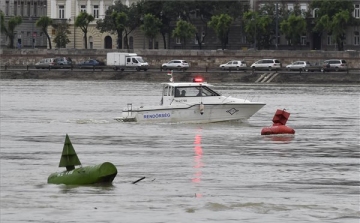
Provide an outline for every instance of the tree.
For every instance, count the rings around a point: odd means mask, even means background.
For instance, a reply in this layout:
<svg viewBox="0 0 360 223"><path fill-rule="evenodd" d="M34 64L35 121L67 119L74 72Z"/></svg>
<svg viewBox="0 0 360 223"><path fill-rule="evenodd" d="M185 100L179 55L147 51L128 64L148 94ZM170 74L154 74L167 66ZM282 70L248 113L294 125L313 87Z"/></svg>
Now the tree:
<svg viewBox="0 0 360 223"><path fill-rule="evenodd" d="M119 1L115 2L115 5L110 6L105 12L105 18L97 21L97 25L96 28L102 33L106 32L110 32L112 34L116 34L117 36L117 49L121 49L122 47L122 34L123 30L122 27L117 26L114 22L114 17L113 13L116 12L127 12L128 8L127 6L122 4L121 1Z"/></svg>
<svg viewBox="0 0 360 223"><path fill-rule="evenodd" d="M6 26L6 23L5 25L4 15L2 11L0 11L0 15L1 23L0 21L1 28L1 32L2 32L8 37L10 41L8 47L10 48L14 48L15 29L16 27L22 23L22 19L20 16L16 16L9 19Z"/></svg>
<svg viewBox="0 0 360 223"><path fill-rule="evenodd" d="M83 32L84 33L85 45L85 49L87 49L87 38L88 26L90 23L90 22L94 21L94 17L86 12L82 12L76 17L75 22L75 26L80 28Z"/></svg>
<svg viewBox="0 0 360 223"><path fill-rule="evenodd" d="M321 32L321 33L325 32L332 35L338 47L338 50L341 51L345 48L343 43L345 39L345 34L348 27L357 23L351 15L354 9L353 1L341 0L331 0L333 1L325 0L316 0L311 3L310 7L313 9L317 9L317 13L318 17L315 20L315 24L314 31Z"/></svg>
<svg viewBox="0 0 360 223"><path fill-rule="evenodd" d="M69 25L70 24L61 22L62 23L56 23L52 24L52 25L56 31L55 36L55 37L53 40L53 41L56 45L57 48L65 48L66 46L70 41L67 35L72 33L69 30Z"/></svg>
<svg viewBox="0 0 360 223"><path fill-rule="evenodd" d="M133 3L130 7L122 4L121 1L116 1L114 5L108 8L105 13L105 18L97 21L97 29L99 29L101 33L105 32L116 33L118 38L117 43L117 48L120 49L122 48L122 37L124 31L124 42L127 49L129 49L128 38L129 34L133 31L140 26L141 22L140 17L141 19L141 15L142 2Z"/></svg>
<svg viewBox="0 0 360 223"><path fill-rule="evenodd" d="M291 14L288 18L289 19L283 20L280 24L280 28L284 35L285 33L285 38L295 46L299 44L301 39L301 35L306 32L306 20L301 16L296 16L295 14Z"/></svg>
<svg viewBox="0 0 360 223"><path fill-rule="evenodd" d="M211 20L208 24L216 33L221 42L222 50L224 50L225 49L227 44L228 44L228 38L231 22L232 24L233 18L227 14L219 14L221 15L213 16L212 16Z"/></svg>
<svg viewBox="0 0 360 223"><path fill-rule="evenodd" d="M49 48L52 49L51 40L51 39L47 31L48 27L49 26L53 24L53 23L52 19L46 16L42 16L44 17L40 17L36 22L36 26L40 28L41 30L46 36L48 40Z"/></svg>
<svg viewBox="0 0 360 223"><path fill-rule="evenodd" d="M247 11L249 12L244 13L243 19L244 25L244 30L246 34L246 36L249 42L256 44L255 48L258 49L267 49L269 48L274 37L275 32L273 27L274 21L273 17L268 15L262 15L257 12L251 11Z"/></svg>
<svg viewBox="0 0 360 223"><path fill-rule="evenodd" d="M176 24L176 26L175 28L172 32L172 37L179 38L180 38L181 42L183 42L183 45L185 48L186 44L186 40L189 38L193 37L194 33L195 35L196 30L195 26L188 22L183 20L179 20Z"/></svg>
<svg viewBox="0 0 360 223"><path fill-rule="evenodd" d="M150 39L154 39L160 31L161 23L160 19L151 14L146 14L143 19L143 25L141 25L141 28L145 35L147 37Z"/></svg>

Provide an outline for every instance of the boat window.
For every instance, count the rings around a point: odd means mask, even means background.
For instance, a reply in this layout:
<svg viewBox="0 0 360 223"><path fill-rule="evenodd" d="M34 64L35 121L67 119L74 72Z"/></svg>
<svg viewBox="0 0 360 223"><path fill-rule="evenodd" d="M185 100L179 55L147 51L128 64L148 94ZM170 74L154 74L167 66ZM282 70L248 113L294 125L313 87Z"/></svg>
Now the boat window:
<svg viewBox="0 0 360 223"><path fill-rule="evenodd" d="M168 94L169 96L173 96L173 89L175 88L171 87L170 86Z"/></svg>
<svg viewBox="0 0 360 223"><path fill-rule="evenodd" d="M190 87L177 87L175 91L177 92L175 94L176 96L179 91L180 93L180 97L188 97L213 96L220 96L220 94L219 94L208 87L206 86L201 86L203 87L197 86L192 86Z"/></svg>
<svg viewBox="0 0 360 223"><path fill-rule="evenodd" d="M180 97L180 90L177 88L175 88L175 97Z"/></svg>
<svg viewBox="0 0 360 223"><path fill-rule="evenodd" d="M163 91L163 95L166 96L168 96L169 88L169 86L165 86Z"/></svg>

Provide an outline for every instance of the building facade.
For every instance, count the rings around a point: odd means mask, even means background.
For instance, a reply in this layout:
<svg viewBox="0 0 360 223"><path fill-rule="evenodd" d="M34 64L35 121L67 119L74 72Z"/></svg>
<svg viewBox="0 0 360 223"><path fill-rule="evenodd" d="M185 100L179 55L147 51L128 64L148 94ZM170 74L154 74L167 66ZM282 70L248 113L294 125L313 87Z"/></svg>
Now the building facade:
<svg viewBox="0 0 360 223"><path fill-rule="evenodd" d="M42 16L45 16L47 11L47 0L0 0L0 10L4 13L5 25L9 19L15 16L22 16L22 22L15 30L14 47L23 48L46 48L47 43L46 37L43 33L35 24L38 19ZM1 33L0 38L0 44L1 48L6 48L10 41L7 36L3 33Z"/></svg>
<svg viewBox="0 0 360 223"><path fill-rule="evenodd" d="M115 3L115 0L48 0L49 7L48 8L48 16L55 22L65 22L70 25L69 30L72 33L68 35L70 42L66 47L67 48L85 49L84 34L80 28L74 26L75 18L82 12L86 12L94 16L95 20L89 24L87 35L87 49L117 49L117 35L109 33L101 33L96 27L96 22L100 19L104 19L106 10ZM128 40L130 49L139 49L148 48L151 42L147 41L142 32L138 29L130 33ZM52 39L55 35L56 31L53 27L49 27L49 32ZM153 45L158 48L162 46L162 42L155 38L155 42ZM124 4L129 5L135 1L130 0L126 0ZM119 45L125 46L124 42L124 38L122 38L122 44Z"/></svg>
<svg viewBox="0 0 360 223"><path fill-rule="evenodd" d="M52 19L54 23L65 23L69 24L69 32L68 37L70 41L65 48L88 49L117 49L117 36L110 33L101 33L96 28L96 23L99 19L103 19L105 15L105 11L114 4L116 0L0 0L0 10L5 14L5 22L14 16L22 16L23 22L15 30L16 34L14 39L15 47L28 48L44 48L48 47L47 38L35 24L40 17L46 15ZM337 47L331 36L325 33L316 33L312 32L304 34L301 38L301 49L318 50L337 50ZM130 33L128 37L128 41L130 49L164 49L164 44L163 37L159 34L156 39L151 40L147 39L139 28ZM260 9L264 4L271 3L277 4L285 7L290 10L294 9L295 5L299 5L301 10L308 11L311 0L242 0L243 4L247 4L251 10L256 11ZM221 48L221 44L213 30L207 26L198 19L195 10L193 22L200 35L205 37L201 49L217 49ZM229 33L229 40L227 45L227 49L237 50L252 47L247 41L241 25L241 21L235 20ZM345 50L360 50L360 28L358 25L348 28L346 35ZM166 45L168 49L199 49L198 41L195 36L184 44L180 40L167 35L165 38ZM83 11L93 15L95 19L88 27L87 40L87 47L85 47L84 34L81 29L74 26L75 18ZM290 49L288 42L279 30L279 34L277 39L270 48L272 49ZM354 0L354 8L353 17L360 20L360 0ZM9 41L7 36L1 33L0 44L3 49L8 45ZM53 40L57 31L52 27L48 27L48 31L53 45ZM122 0L128 6L138 0ZM316 13L316 9L311 12L315 19ZM124 49L125 45L123 37L121 41ZM175 21L172 23L175 28Z"/></svg>

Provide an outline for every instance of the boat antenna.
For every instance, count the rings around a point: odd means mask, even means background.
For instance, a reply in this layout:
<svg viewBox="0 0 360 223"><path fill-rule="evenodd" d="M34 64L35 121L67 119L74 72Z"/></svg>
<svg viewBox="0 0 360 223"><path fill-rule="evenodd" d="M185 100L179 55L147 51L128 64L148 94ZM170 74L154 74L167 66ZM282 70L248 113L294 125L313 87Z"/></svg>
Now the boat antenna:
<svg viewBox="0 0 360 223"><path fill-rule="evenodd" d="M173 70L170 70L170 72L169 70L167 74L170 76L172 77L168 80L171 82L174 82L173 75Z"/></svg>

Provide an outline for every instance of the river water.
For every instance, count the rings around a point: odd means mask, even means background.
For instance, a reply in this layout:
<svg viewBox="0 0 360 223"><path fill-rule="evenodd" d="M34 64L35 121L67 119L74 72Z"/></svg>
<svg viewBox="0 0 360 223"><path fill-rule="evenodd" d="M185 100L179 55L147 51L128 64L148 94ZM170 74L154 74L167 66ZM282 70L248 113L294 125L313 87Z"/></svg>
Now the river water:
<svg viewBox="0 0 360 223"><path fill-rule="evenodd" d="M160 85L156 83L115 81L6 80L1 80L1 222L124 222L128 223L149 222L163 223L178 222L324 222L359 223L360 179L359 121L360 111L359 86L301 85L253 85L234 83L214 83L219 93L266 102L266 106L244 123L236 122L208 124L141 124L116 122L113 118L120 115L121 109L131 102L135 105L160 103ZM66 134L68 134L83 166L99 164L106 161L111 162L118 168L118 174L111 186L68 186L47 184L47 178L51 173L62 171L58 166ZM260 136L261 128L271 125L275 110L285 108L291 115L287 124L296 130L295 136ZM135 184L131 184L142 177L147 178Z"/></svg>

